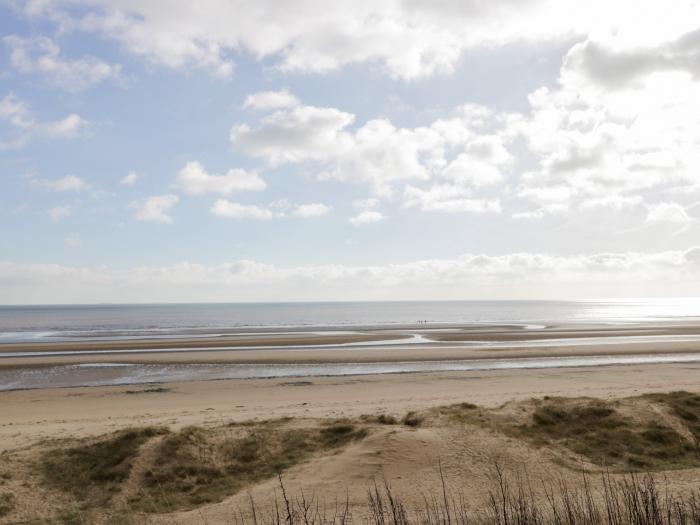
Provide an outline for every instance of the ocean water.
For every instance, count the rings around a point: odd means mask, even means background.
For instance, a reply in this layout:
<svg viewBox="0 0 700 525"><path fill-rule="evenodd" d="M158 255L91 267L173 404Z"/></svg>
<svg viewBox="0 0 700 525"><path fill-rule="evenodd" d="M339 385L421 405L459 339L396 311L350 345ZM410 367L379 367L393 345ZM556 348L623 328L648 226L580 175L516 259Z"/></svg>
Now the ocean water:
<svg viewBox="0 0 700 525"><path fill-rule="evenodd" d="M601 322L621 323L700 320L700 299L654 299L650 300L587 301L449 301L371 302L277 303L99 305L0 306L0 342L43 340L69 340L90 337L118 338L171 336L175 335L202 336L244 329L266 329L328 327L355 327L412 325L424 320L431 326L442 324Z"/></svg>

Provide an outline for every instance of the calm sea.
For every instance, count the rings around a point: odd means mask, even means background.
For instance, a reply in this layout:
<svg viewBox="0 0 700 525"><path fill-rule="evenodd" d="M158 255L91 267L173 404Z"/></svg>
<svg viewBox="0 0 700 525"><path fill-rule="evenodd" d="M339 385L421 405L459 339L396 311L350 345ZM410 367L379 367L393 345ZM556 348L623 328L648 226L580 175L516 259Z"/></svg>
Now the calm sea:
<svg viewBox="0 0 700 525"><path fill-rule="evenodd" d="M430 324L596 322L680 321L700 319L700 300L696 299L601 301L455 301L385 302L263 303L108 305L13 306L0 306L0 342L21 341L43 339L70 339L84 337L127 337L190 334L206 335L240 329L324 327L348 327L414 324L419 321L426 321Z"/></svg>

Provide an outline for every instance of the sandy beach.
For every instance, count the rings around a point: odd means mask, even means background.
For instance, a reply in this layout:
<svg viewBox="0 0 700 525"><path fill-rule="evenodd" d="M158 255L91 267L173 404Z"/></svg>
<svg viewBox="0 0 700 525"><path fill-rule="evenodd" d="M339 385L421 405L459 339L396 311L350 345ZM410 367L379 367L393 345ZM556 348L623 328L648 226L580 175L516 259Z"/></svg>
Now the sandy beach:
<svg viewBox="0 0 700 525"><path fill-rule="evenodd" d="M34 478L30 466L56 447L77 446L117 434L127 428L162 428L176 437L201 428L215 444L238 428L274 438L302 427L313 434L340 422L368 436L335 452L318 452L285 473L290 492L308 491L332 498L345 493L352 508L364 509L367 485L385 475L409 502L420 501L424 492L439 489L436 463L443 461L446 479L474 498L485 498L489 471L496 460L541 476L555 475L580 483L571 467L580 459L553 446L540 450L473 420L467 433L461 425L441 416L446 407L479 406L488 421L523 421L545 399L599 399L635 422L640 416L678 426L660 406L651 405L640 396L675 391L700 392L700 327L686 323L678 325L529 327L453 327L429 330L412 327L396 330L376 329L355 333L313 333L241 335L211 338L183 338L7 344L0 346L0 378L17 381L38 376L59 384L59 376L79 372L92 380L107 380L122 367L177 367L179 380L56 388L14 389L0 392L0 467L13 478L3 483L18 495L14 517L51 516L54 510L43 503L45 487ZM214 367L259 366L267 367L318 366L356 367L370 363L394 365L412 363L520 362L529 359L544 359L543 363L518 369L357 374L330 377L311 373L297 377L199 380L187 370L209 365ZM233 512L249 504L247 492L235 492L191 511L188 504L163 509L142 519L156 523L228 523ZM656 359L686 355L689 361L579 366L551 365L557 359L585 358ZM275 479L265 478L247 489L264 506L276 492ZM695 487L696 467L676 472L670 479L675 491ZM414 412L427 422L420 427L374 424L378 416L398 423ZM137 460L134 477L151 461L149 451L167 438L155 437ZM127 505L127 499L136 497L130 481L111 505ZM93 518L109 524L111 518L98 512Z"/></svg>
<svg viewBox="0 0 700 525"><path fill-rule="evenodd" d="M626 326L582 325L525 328L521 326L451 326L433 330L406 327L396 330L381 329L343 333L312 332L245 335L195 339L185 338L0 344L0 375L11 377L57 369L80 370L85 377L99 379L110 370L100 365L183 365L178 381L154 384L117 385L0 392L0 435L5 448L39 435L102 432L130 422L184 424L198 420L272 418L288 415L326 417L376 412L378 407L391 413L466 400L492 405L538 395L598 396L629 395L639 392L700 387L700 362L565 367L536 366L532 369L461 371L445 371L367 375L254 378L239 380L187 381L187 365L215 364L281 366L297 364L332 364L434 362L599 356L662 356L700 353L700 326L691 323L655 324ZM428 339L417 344L401 344L417 336ZM45 355L41 352L67 352L63 355ZM154 393L154 385L162 390Z"/></svg>
<svg viewBox="0 0 700 525"><path fill-rule="evenodd" d="M521 370L472 373L396 374L337 378L289 379L262 379L188 382L158 385L161 390L150 385L51 389L7 392L0 393L0 439L3 449L9 449L45 438L94 435L131 425L165 424L180 427L188 425L292 417L355 417L365 414L387 413L399 416L407 411L463 402L495 406L514 400L545 396L621 397L649 392L676 390L700 391L700 365L669 365L625 366L539 370Z"/></svg>

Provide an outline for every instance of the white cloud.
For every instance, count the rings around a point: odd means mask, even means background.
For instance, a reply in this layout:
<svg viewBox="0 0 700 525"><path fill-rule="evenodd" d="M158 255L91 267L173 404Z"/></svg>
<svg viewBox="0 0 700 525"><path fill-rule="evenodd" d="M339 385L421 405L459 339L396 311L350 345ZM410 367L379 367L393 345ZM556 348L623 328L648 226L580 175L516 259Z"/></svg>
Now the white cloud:
<svg viewBox="0 0 700 525"><path fill-rule="evenodd" d="M89 127L89 123L77 114L71 114L60 120L40 122L35 119L26 104L13 93L10 93L0 100L0 121L6 121L15 132L13 139L0 141L0 149L18 149L26 146L34 136L42 136L50 138L72 138L80 135Z"/></svg>
<svg viewBox="0 0 700 525"><path fill-rule="evenodd" d="M342 131L353 122L355 116L333 108L322 108L310 106L299 106L286 110L279 110L263 118L260 126L254 129L244 124L233 126L229 138L236 149L251 156L263 157L273 164L279 164L312 160L322 160L336 153L344 147L349 146L349 137Z"/></svg>
<svg viewBox="0 0 700 525"><path fill-rule="evenodd" d="M0 119L7 121L13 126L20 129L29 129L37 125L31 117L29 110L24 102L23 102L13 93L8 93L0 102Z"/></svg>
<svg viewBox="0 0 700 525"><path fill-rule="evenodd" d="M149 197L144 201L131 203L130 207L134 209L133 218L140 221L150 221L164 224L173 223L172 217L169 214L170 210L180 201L176 195L168 194Z"/></svg>
<svg viewBox="0 0 700 525"><path fill-rule="evenodd" d="M684 29L699 18L697 5L691 1L677 0L671 14L664 3L621 0L614 3L598 0L583 3L572 0L495 0L488 2L449 0L396 0L323 3L316 0L300 0L289 6L272 0L208 0L194 4L186 0L172 0L166 3L155 0L83 0L80 10L71 9L74 3L65 0L27 2L24 8L26 15L57 21L63 31L78 30L95 31L121 42L125 48L154 62L178 69L201 67L227 78L233 73L235 56L245 53L282 70L324 72L355 63L379 64L394 78L411 79L452 72L466 50L516 43L562 40L592 32L601 33L626 26L634 27L624 35L629 42L637 42L642 34L661 42L673 30ZM682 42L672 54L670 58L689 61Z"/></svg>
<svg viewBox="0 0 700 525"><path fill-rule="evenodd" d="M321 203L294 204L285 199L281 199L273 202L266 206L239 203L230 201L226 199L219 199L211 209L212 213L220 217L239 219L249 219L265 221L293 216L304 218L310 218L324 216L331 212L331 207Z"/></svg>
<svg viewBox="0 0 700 525"><path fill-rule="evenodd" d="M139 173L133 171L131 172L130 172L121 179L120 180L120 184L125 185L134 185L141 176Z"/></svg>
<svg viewBox="0 0 700 525"><path fill-rule="evenodd" d="M41 123L35 129L39 132L50 137L65 137L69 138L78 136L88 127L88 123L77 114L71 114L63 119L56 121Z"/></svg>
<svg viewBox="0 0 700 525"><path fill-rule="evenodd" d="M309 204L297 205L293 212L295 216L306 218L319 217L327 215L331 211L331 207L327 205L320 203L311 203Z"/></svg>
<svg viewBox="0 0 700 525"><path fill-rule="evenodd" d="M109 300L117 302L221 301L397 299L462 299L466 298L539 299L631 297L641 289L651 296L667 297L669 293L690 297L700 295L700 247L691 249L650 253L626 252L557 256L534 253L514 253L497 256L482 254L467 254L451 259L426 259L403 263L353 266L332 264L283 267L247 260L232 261L217 265L205 265L186 262L165 266L143 266L122 270L102 266L97 268L63 266L55 264L30 264L0 261L0 293L6 303L95 303Z"/></svg>
<svg viewBox="0 0 700 525"><path fill-rule="evenodd" d="M212 213L220 217L239 219L250 219L264 221L269 221L277 215L271 209L262 207L255 205L248 205L229 201L225 199L219 199L211 209Z"/></svg>
<svg viewBox="0 0 700 525"><path fill-rule="evenodd" d="M248 96L245 101L244 106L246 108L250 108L268 110L272 109L289 108L298 105L299 103L298 99L286 90L280 91L269 91L259 92Z"/></svg>
<svg viewBox="0 0 700 525"><path fill-rule="evenodd" d="M53 222L57 222L64 218L69 216L72 214L73 210L72 206L68 205L59 206L53 207L48 212L49 216Z"/></svg>
<svg viewBox="0 0 700 525"><path fill-rule="evenodd" d="M5 36L4 40L10 49L10 61L13 67L23 73L35 73L46 77L49 83L71 92L76 92L84 90L106 80L119 78L121 66L108 63L89 55L84 56L78 59L65 59L60 56L60 49L51 39L44 37L25 38L14 36Z"/></svg>
<svg viewBox="0 0 700 525"><path fill-rule="evenodd" d="M538 166L528 169L520 179L517 195L537 207L518 216L543 216L551 214L566 214L598 208L602 211L631 211L650 200L657 200L661 196L697 194L700 189L700 154L696 137L700 134L700 121L695 117L700 111L700 102L694 94L700 89L700 77L693 70L690 41L698 37L697 22L675 17L673 26L648 18L645 12L640 24L622 24L617 32L601 32L574 46L562 64L558 87L552 89L541 88L530 94L530 112L512 121L509 132L522 136ZM667 208L651 209L648 222L688 222L682 210Z"/></svg>
<svg viewBox="0 0 700 525"><path fill-rule="evenodd" d="M592 198L584 201L580 204L580 208L585 210L590 209L610 209L618 211L625 210L639 206L644 202L643 198L638 195L633 196L611 195L600 197Z"/></svg>
<svg viewBox="0 0 700 525"><path fill-rule="evenodd" d="M649 206L646 221L648 223L667 223L679 225L694 222L693 218L689 216L684 207L677 203L673 202L660 202Z"/></svg>
<svg viewBox="0 0 700 525"><path fill-rule="evenodd" d="M259 191L266 189L266 184L256 173L238 169L232 169L223 175L208 174L200 163L196 161L190 161L176 174L175 187L187 193L195 195L210 193L229 194L240 191Z"/></svg>
<svg viewBox="0 0 700 525"><path fill-rule="evenodd" d="M91 186L78 176L72 175L68 175L58 179L41 179L31 178L30 181L35 187L45 188L60 192L75 191L84 191Z"/></svg>
<svg viewBox="0 0 700 525"><path fill-rule="evenodd" d="M404 197L404 206L408 208L416 208L426 211L433 211L451 213L501 213L501 206L498 199L479 199L471 198L469 190L459 186L451 185L436 185L426 190L411 186L405 188Z"/></svg>
<svg viewBox="0 0 700 525"><path fill-rule="evenodd" d="M359 226L378 222L384 220L385 216L381 212L375 211L366 210L359 213L355 216L350 219L351 224L355 226Z"/></svg>
<svg viewBox="0 0 700 525"><path fill-rule="evenodd" d="M354 129L355 116L336 108L296 105L288 109L279 109L262 117L257 125L239 124L233 126L230 136L234 148L244 154L261 158L273 166L292 163L312 163L317 167L320 179L331 179L369 184L376 195L389 196L396 186L407 180L426 180L438 176L449 179L456 184L480 187L494 185L502 180L502 172L512 165L512 157L506 148L506 138L492 134L487 130L502 124L497 121L499 116L479 106L465 106L457 109L450 120L437 120L430 125L413 128L397 128L387 119L373 119ZM463 150L454 152L456 146L462 146Z"/></svg>

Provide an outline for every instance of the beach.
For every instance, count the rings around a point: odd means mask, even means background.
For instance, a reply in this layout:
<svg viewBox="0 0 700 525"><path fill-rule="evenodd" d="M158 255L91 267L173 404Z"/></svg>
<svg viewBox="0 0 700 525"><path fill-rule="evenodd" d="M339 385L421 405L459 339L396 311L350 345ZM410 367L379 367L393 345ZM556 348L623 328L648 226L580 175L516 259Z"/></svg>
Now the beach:
<svg viewBox="0 0 700 525"><path fill-rule="evenodd" d="M380 410L397 415L408 410L465 401L493 406L517 399L548 395L609 397L672 389L697 390L700 386L700 325L688 322L626 326L576 325L549 327L499 326L381 329L328 335L328 330L279 334L272 333L193 339L184 338L0 344L0 378L11 378L18 387L0 393L0 436L5 447L51 435L73 435L104 432L129 423L182 425L229 419L238 421L291 416L336 417L355 416ZM231 373L246 374L245 378L227 379ZM137 376L143 366L151 375ZM27 389L37 384L55 387Z"/></svg>
<svg viewBox="0 0 700 525"><path fill-rule="evenodd" d="M253 500L263 508L271 508L281 483L267 469L287 443L306 443L284 459L284 484L291 494L315 494L326 503L343 495L355 513L366 512L367 487L384 478L412 506L439 489L442 481L460 489L471 501L486 501L493 482L493 465L502 465L514 481L523 475L565 480L573 487L582 487L577 464L593 473L601 472L601 459L565 448L568 442L609 427L598 425L598 418L616 417L623 434L604 438L619 447L635 436L668 428L676 440L693 440L694 430L673 414L675 396L694 396L700 389L700 322L684 320L625 323L543 323L465 324L249 329L235 329L216 334L81 334L38 341L14 341L0 345L0 476L0 487L16 493L13 519L53 518L58 507L90 523L111 523L115 511L146 523L227 523ZM145 444L133 454L133 471L107 506L83 503L52 488L50 469L37 479L35 468L68 451L91 450L139 432ZM217 473L222 468L220 447L243 446L265 444L246 483L221 471L231 488L217 489L219 483L197 474L205 498L198 504L188 494L190 481L180 480L168 468ZM575 425L587 409L601 414L563 441L537 441L520 431L543 406L551 403ZM697 489L697 463L689 448L662 452L679 463L649 463L664 473L669 489L680 494ZM173 461L162 475L178 496L156 493L145 482L148 471ZM173 442L192 449L156 461L154 454ZM640 449L645 461L656 461L657 452ZM630 458L618 467L621 476L636 459ZM604 482L597 477L588 483L598 491ZM176 466L190 456L199 458L188 466ZM200 458L205 449L215 455Z"/></svg>
<svg viewBox="0 0 700 525"><path fill-rule="evenodd" d="M216 424L222 422L273 419L283 417L308 417L329 418L356 417L364 414L387 413L399 416L408 411L461 402L497 406L507 402L545 396L584 396L614 398L668 390L700 390L700 365L674 364L540 370L495 371L475 373L458 372L427 374L397 374L304 380L263 379L186 382L159 385L119 386L29 390L0 393L0 441L5 450L45 438L96 435L132 425L172 425L177 428L193 424Z"/></svg>

